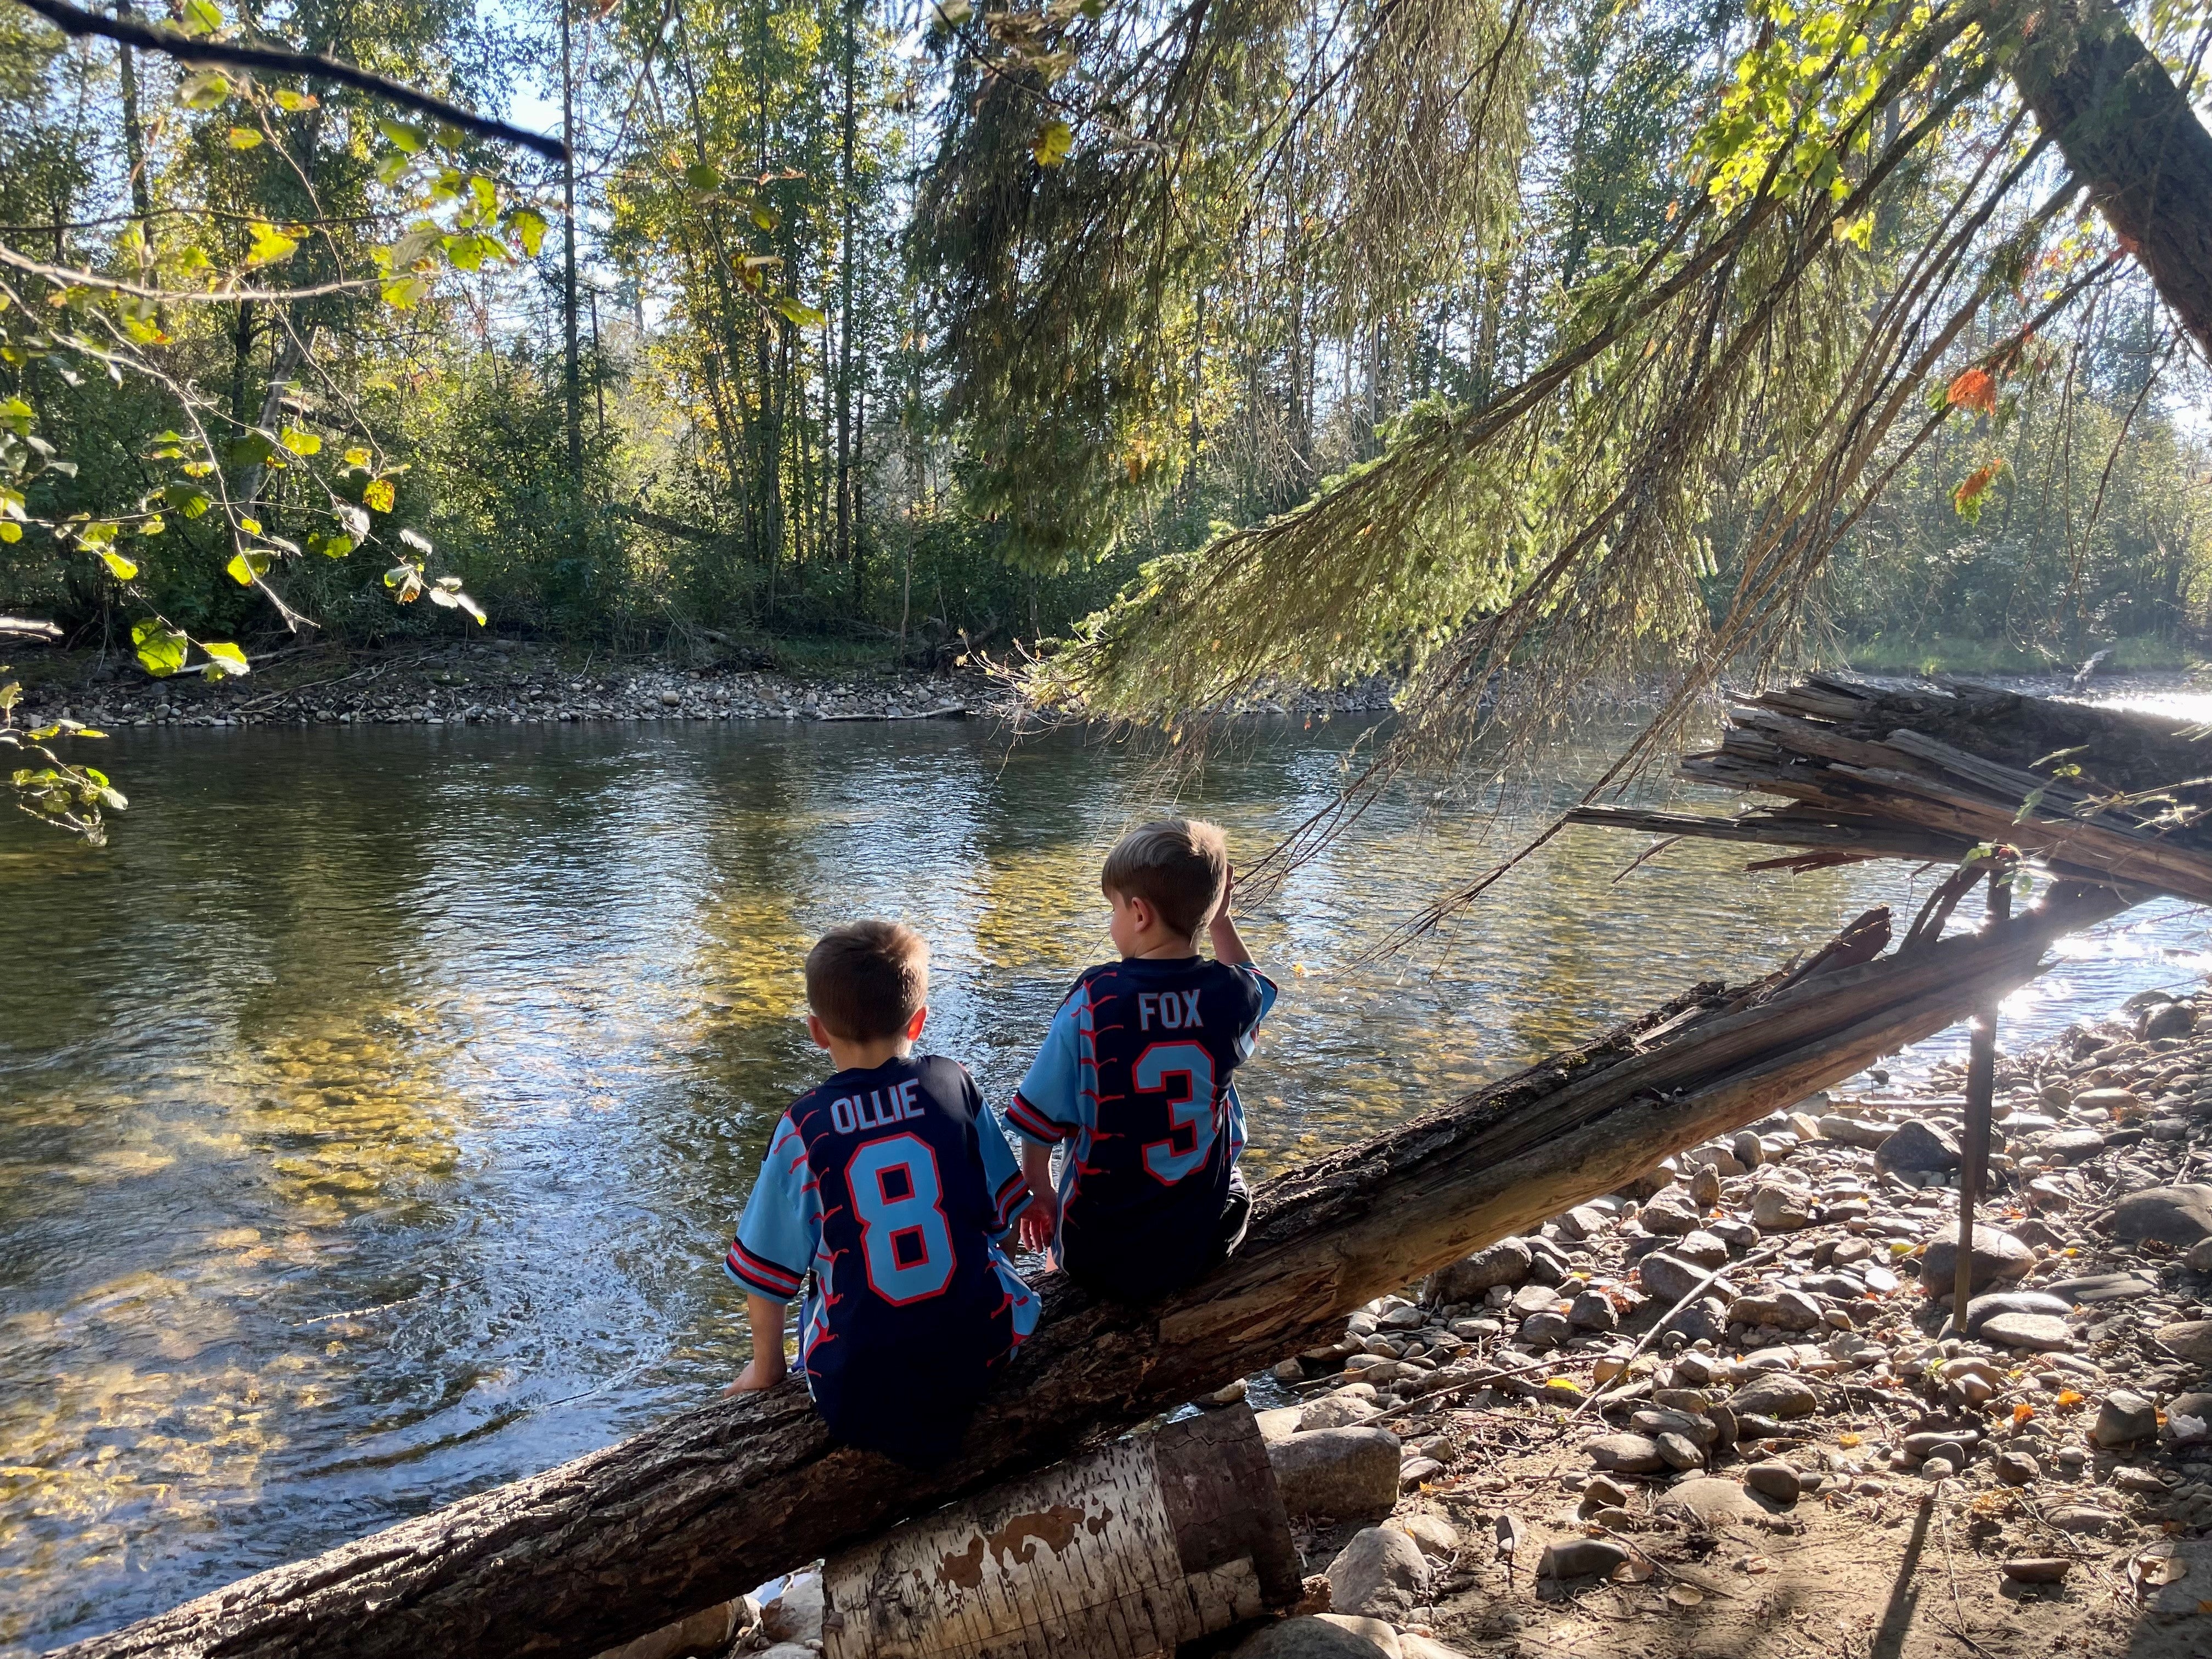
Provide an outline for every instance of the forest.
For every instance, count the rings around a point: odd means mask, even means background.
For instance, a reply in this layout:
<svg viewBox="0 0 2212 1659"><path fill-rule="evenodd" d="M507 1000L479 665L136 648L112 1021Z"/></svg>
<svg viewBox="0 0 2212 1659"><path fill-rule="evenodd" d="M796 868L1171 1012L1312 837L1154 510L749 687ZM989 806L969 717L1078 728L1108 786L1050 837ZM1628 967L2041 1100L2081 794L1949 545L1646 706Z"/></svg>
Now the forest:
<svg viewBox="0 0 2212 1659"><path fill-rule="evenodd" d="M1602 583L1639 611L1619 641L1656 660L1705 649L1869 349L1929 343L1911 396L1954 416L1930 434L1888 417L1850 462L1867 499L1831 510L1832 554L1796 574L1778 651L1877 667L2069 667L2100 648L2125 665L2187 662L2209 620L2203 362L2001 74L2002 9L1725 0L1389 0L907 7L842 0L606 0L598 5L171 2L163 50L112 38L58 0L0 7L0 608L72 646L228 674L306 636L365 643L487 626L617 651L923 664L1066 640L1094 702L1115 702L1099 644L1174 571L1212 568L1240 536L1321 524L1345 488L1403 474L1468 411L1519 410L1488 460L1382 530L1397 562L1354 592L1323 554L1296 588L1329 614L1273 617L1271 646L1223 680L1419 672L1474 619L1498 615L1650 434L1618 366L1584 355L1545 415L1516 404L1693 243L1769 202L1792 228L1826 225L1803 273L1778 275L1780 242L1739 242L1695 307L1638 324L1638 350L1739 331L1743 371L1710 384L1694 450L1668 460L1657 555L1610 525ZM2186 98L2195 94L2212 11L2160 0L2128 21ZM191 58L192 42L319 55L372 71L370 84ZM1516 648L1567 651L1548 623ZM459 118L397 104L378 79Z"/></svg>

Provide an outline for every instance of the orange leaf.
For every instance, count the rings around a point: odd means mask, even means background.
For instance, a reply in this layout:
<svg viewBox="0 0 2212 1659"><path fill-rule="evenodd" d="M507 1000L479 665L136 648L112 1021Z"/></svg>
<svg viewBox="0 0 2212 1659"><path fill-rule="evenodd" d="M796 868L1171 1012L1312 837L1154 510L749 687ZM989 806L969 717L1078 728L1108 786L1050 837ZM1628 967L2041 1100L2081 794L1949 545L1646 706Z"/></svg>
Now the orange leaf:
<svg viewBox="0 0 2212 1659"><path fill-rule="evenodd" d="M1948 391L1947 400L1951 405L1964 407L1985 414L1992 414L1996 409L1996 388L1995 379L1984 370L1976 368L1964 371L1951 382Z"/></svg>
<svg viewBox="0 0 2212 1659"><path fill-rule="evenodd" d="M2074 1408L2083 1403L2084 1396L2079 1392L2070 1389L2067 1389L2060 1392L2057 1397L2056 1404L2062 1408Z"/></svg>
<svg viewBox="0 0 2212 1659"><path fill-rule="evenodd" d="M2000 461L1990 463L1978 470L1960 483L1954 492L1954 507L1962 510L1977 501L1990 488L2002 470L2004 463Z"/></svg>
<svg viewBox="0 0 2212 1659"><path fill-rule="evenodd" d="M2036 1414L2033 1407L2024 1402L2015 1405L2012 1411L2011 1420L2016 1427L2033 1419Z"/></svg>

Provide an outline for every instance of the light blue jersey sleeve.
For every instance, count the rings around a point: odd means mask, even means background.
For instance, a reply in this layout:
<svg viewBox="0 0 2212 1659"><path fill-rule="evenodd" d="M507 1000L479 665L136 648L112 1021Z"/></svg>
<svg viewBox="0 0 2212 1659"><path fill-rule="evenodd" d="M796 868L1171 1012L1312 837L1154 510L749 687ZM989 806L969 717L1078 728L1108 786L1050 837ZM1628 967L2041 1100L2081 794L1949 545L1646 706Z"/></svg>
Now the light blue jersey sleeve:
<svg viewBox="0 0 2212 1659"><path fill-rule="evenodd" d="M1006 1122L1018 1134L1035 1144L1050 1145L1074 1137L1082 1124L1083 1051L1080 1008L1088 1006L1085 988L1079 987L1056 1012L1038 1054L1006 1109Z"/></svg>
<svg viewBox="0 0 2212 1659"><path fill-rule="evenodd" d="M726 1271L749 1292L774 1301L789 1302L799 1291L818 1246L817 1203L808 1203L815 1190L804 1139L787 1115L780 1122L725 1261Z"/></svg>
<svg viewBox="0 0 2212 1659"><path fill-rule="evenodd" d="M975 1121L987 1189L992 1194L994 1212L993 1238L1003 1239L1033 1199L1018 1158L995 1115L986 1107L978 1107Z"/></svg>
<svg viewBox="0 0 2212 1659"><path fill-rule="evenodd" d="M1259 1025L1272 1010L1278 997L1278 988L1274 982L1249 963L1233 965L1232 969L1243 981L1255 1000L1254 1011L1237 1036L1237 1053L1240 1061L1249 1059L1254 1048Z"/></svg>

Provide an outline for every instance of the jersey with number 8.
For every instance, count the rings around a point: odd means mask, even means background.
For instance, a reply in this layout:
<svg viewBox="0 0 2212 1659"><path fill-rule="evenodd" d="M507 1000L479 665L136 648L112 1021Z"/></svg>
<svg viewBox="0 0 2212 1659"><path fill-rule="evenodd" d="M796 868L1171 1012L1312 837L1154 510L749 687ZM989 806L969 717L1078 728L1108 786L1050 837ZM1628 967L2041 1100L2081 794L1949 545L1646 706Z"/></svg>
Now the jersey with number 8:
<svg viewBox="0 0 2212 1659"><path fill-rule="evenodd" d="M780 1122L726 1261L730 1273L753 1293L787 1301L811 1275L800 1334L805 1372L818 1407L839 1438L920 1462L918 1446L935 1455L946 1423L956 1422L1036 1322L1036 1303L1009 1263L1001 1243L1029 1196L1011 1148L963 1068L939 1057L898 1059L868 1072L842 1072L791 1105Z"/></svg>

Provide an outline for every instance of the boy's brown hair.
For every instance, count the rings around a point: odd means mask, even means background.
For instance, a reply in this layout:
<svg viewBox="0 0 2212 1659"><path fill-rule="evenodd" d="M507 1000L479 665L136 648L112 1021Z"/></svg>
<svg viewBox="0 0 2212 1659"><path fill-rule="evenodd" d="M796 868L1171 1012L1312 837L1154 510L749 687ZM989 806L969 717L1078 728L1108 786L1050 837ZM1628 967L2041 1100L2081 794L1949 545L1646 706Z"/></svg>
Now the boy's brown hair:
<svg viewBox="0 0 2212 1659"><path fill-rule="evenodd" d="M1101 890L1109 896L1142 898L1154 908L1168 928L1194 939L1219 903L1229 875L1224 833L1217 826L1204 821L1174 818L1149 823L1125 835L1109 853L1102 872Z"/></svg>
<svg viewBox="0 0 2212 1659"><path fill-rule="evenodd" d="M808 1000L813 1012L835 1037L858 1043L901 1035L927 995L929 961L928 945L918 933L899 922L871 918L833 928L815 945L805 957L805 970Z"/></svg>

